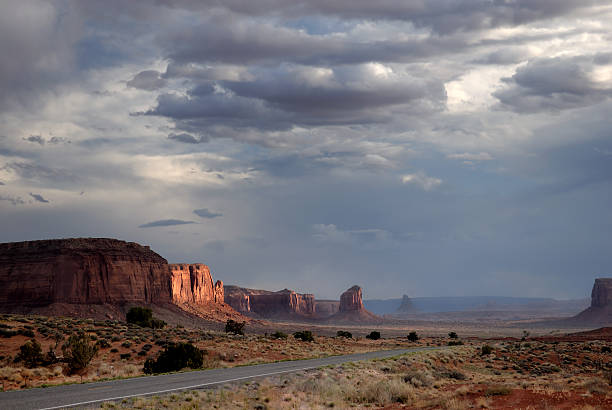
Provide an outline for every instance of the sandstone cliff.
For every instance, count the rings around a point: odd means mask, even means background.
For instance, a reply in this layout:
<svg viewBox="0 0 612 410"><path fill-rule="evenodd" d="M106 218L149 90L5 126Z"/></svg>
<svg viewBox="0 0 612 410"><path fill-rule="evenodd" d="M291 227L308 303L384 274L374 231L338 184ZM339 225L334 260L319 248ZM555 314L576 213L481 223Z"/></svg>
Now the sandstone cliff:
<svg viewBox="0 0 612 410"><path fill-rule="evenodd" d="M591 295L591 306L576 316L566 321L570 323L589 325L612 325L612 278L599 278L595 280Z"/></svg>
<svg viewBox="0 0 612 410"><path fill-rule="evenodd" d="M224 293L222 280L213 284L213 280L208 266L203 264L170 264L169 267L171 279L172 301L177 304L188 303L200 304L217 303L224 303Z"/></svg>
<svg viewBox="0 0 612 410"><path fill-rule="evenodd" d="M363 310L365 309L363 304L362 297L362 289L358 286L355 285L346 291L341 294L340 300L339 311L342 312L346 312Z"/></svg>
<svg viewBox="0 0 612 410"><path fill-rule="evenodd" d="M338 313L335 314L326 319L327 322L334 323L353 323L357 324L362 323L382 323L382 318L366 310L363 304L362 297L362 289L358 286L354 286L343 292L340 298L339 309Z"/></svg>
<svg viewBox="0 0 612 410"><path fill-rule="evenodd" d="M310 317L314 315L315 311L315 304L314 295L310 294L300 294L291 290L285 289L276 292L244 288L233 286L225 286L225 302L239 312L246 313L252 313L264 317L282 317L295 316Z"/></svg>
<svg viewBox="0 0 612 410"><path fill-rule="evenodd" d="M8 312L37 312L43 314L71 314L101 316L119 318L127 307L134 304L162 307L179 315L187 313L212 321L223 321L228 318L245 319L224 303L224 288L221 280L214 283L209 268L203 264L184 264L168 265L166 260L146 246L114 239L98 238L77 238L46 240L0 244L0 310Z"/></svg>
<svg viewBox="0 0 612 410"><path fill-rule="evenodd" d="M84 304L147 303L167 303L171 301L167 260L145 246L134 243L102 238L80 238L78 239L58 239L0 244L0 306L9 306L17 304L28 306L40 306L55 303Z"/></svg>
<svg viewBox="0 0 612 410"><path fill-rule="evenodd" d="M315 300L315 313L317 317L321 318L325 318L333 315L339 312L339 308L340 302L337 300Z"/></svg>

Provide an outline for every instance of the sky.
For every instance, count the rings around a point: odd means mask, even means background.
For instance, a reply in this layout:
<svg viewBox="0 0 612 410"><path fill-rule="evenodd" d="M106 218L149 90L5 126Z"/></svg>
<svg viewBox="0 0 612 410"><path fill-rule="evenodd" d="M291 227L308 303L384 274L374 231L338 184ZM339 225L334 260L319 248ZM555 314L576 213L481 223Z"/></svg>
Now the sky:
<svg viewBox="0 0 612 410"><path fill-rule="evenodd" d="M224 283L273 290L288 288L332 299L355 283L363 287L365 298L482 295L588 298L595 277L612 276L612 2L592 0L353 0L151 1L3 0L0 9L0 242L70 237L111 237L148 245L171 262L204 262Z"/></svg>

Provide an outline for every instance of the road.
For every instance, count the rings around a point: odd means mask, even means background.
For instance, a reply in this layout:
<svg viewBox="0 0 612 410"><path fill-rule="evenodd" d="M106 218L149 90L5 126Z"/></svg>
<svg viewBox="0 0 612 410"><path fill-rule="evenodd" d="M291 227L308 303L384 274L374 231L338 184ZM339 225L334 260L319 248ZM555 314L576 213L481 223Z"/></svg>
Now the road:
<svg viewBox="0 0 612 410"><path fill-rule="evenodd" d="M6 410L13 409L25 410L34 409L56 409L68 407L82 407L94 405L101 402L119 400L130 397L169 393L178 391L211 387L233 382L317 368L324 366L371 359L387 358L406 353L427 350L436 348L425 347L397 350L389 350L305 360L289 361L249 366L186 372L91 383L66 385L53 387L4 392L0 393L0 409Z"/></svg>

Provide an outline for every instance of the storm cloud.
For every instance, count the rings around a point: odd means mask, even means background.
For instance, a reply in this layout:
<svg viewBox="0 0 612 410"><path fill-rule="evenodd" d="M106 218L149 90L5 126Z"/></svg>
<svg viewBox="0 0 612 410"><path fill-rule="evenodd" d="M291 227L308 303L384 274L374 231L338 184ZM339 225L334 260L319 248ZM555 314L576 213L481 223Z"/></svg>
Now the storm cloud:
<svg viewBox="0 0 612 410"><path fill-rule="evenodd" d="M3 241L82 236L118 237L146 244L172 262L205 262L224 283L275 290L287 287L330 299L357 282L369 297L491 294L585 298L595 277L606 275L612 262L610 225L612 100L611 9L607 1L384 0L376 2L362 0L146 1L25 0L3 2L0 8L0 237ZM313 282L327 285L313 290Z"/></svg>

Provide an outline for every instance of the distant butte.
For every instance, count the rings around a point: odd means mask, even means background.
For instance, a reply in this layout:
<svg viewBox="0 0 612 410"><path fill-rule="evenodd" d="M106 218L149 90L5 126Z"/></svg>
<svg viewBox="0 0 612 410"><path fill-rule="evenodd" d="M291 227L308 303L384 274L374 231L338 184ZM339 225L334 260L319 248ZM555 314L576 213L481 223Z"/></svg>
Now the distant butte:
<svg viewBox="0 0 612 410"><path fill-rule="evenodd" d="M225 302L241 313L250 314L265 318L287 318L306 319L313 318L315 311L315 302L313 294L300 294L288 289L284 289L276 292L238 287L239 286L225 286Z"/></svg>
<svg viewBox="0 0 612 410"><path fill-rule="evenodd" d="M578 324L593 325L612 325L612 278L599 278L595 280L592 290L591 297L591 306L574 317L566 320L569 322Z"/></svg>
<svg viewBox="0 0 612 410"><path fill-rule="evenodd" d="M366 310L363 304L362 297L362 288L356 285L341 294L339 308L338 312L326 319L327 322L332 323L382 323L382 318Z"/></svg>

